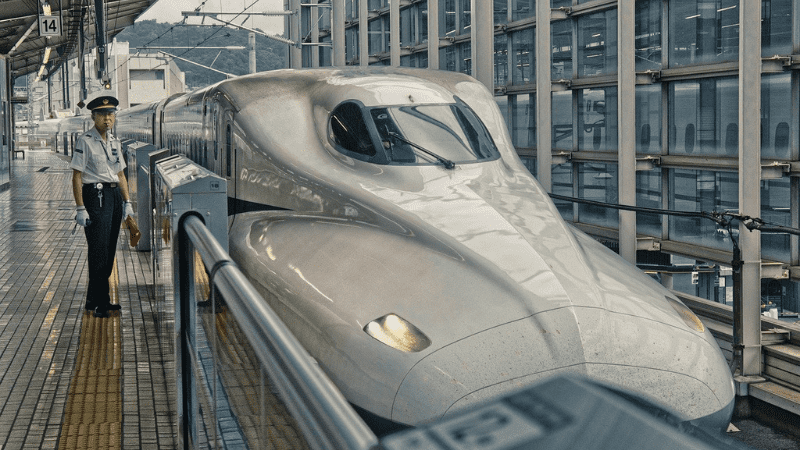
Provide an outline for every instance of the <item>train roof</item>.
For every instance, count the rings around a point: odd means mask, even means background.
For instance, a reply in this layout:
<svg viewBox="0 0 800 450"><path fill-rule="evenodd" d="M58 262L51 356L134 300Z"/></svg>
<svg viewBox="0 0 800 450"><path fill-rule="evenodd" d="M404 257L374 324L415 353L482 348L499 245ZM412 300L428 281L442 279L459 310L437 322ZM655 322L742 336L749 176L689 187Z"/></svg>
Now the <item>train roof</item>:
<svg viewBox="0 0 800 450"><path fill-rule="evenodd" d="M463 73L425 69L369 66L371 67L358 67L305 69L286 69L264 72L221 81L217 84L191 94L187 99L187 103L193 103L209 93L222 92L237 110L242 110L252 103L262 101L266 97L279 97L287 95L313 95L328 87L336 87L339 95L329 99L335 102L347 99L358 99L368 106L372 104L396 104L409 102L409 96L413 96L413 101L417 103L451 103L456 85L461 83L480 84L477 80Z"/></svg>

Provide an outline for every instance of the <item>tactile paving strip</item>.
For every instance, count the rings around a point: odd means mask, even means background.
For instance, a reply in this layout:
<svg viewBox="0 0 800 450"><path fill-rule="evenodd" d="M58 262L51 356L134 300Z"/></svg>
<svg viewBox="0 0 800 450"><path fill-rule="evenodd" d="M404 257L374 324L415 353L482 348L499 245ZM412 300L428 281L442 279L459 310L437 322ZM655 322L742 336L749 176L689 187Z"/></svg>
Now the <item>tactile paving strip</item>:
<svg viewBox="0 0 800 450"><path fill-rule="evenodd" d="M121 376L122 366L120 312L112 312L108 318L96 318L91 312L85 312L82 318L80 341L75 370L71 383L65 412L59 448L64 450L83 449L119 449L121 444L122 408ZM119 278L115 260L111 283L112 303L119 303L118 290Z"/></svg>

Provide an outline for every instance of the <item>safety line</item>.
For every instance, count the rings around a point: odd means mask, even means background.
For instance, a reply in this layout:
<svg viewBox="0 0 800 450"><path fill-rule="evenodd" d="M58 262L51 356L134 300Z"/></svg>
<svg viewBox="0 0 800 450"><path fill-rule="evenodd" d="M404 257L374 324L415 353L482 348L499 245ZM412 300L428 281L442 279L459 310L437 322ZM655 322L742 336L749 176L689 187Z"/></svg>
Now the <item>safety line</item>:
<svg viewBox="0 0 800 450"><path fill-rule="evenodd" d="M97 318L90 312L84 312L81 318L82 322L79 348L74 373L71 381L58 448L60 450L104 449L116 450L121 448L122 405L121 376L122 369L120 312L110 312L108 318ZM119 277L116 258L109 283L112 303L119 303Z"/></svg>

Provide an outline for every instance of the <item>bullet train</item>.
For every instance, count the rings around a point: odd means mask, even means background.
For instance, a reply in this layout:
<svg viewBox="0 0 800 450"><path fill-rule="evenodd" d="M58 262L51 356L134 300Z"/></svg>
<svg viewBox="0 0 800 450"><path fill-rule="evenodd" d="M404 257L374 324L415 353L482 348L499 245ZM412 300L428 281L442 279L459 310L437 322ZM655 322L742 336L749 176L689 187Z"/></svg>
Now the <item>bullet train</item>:
<svg viewBox="0 0 800 450"><path fill-rule="evenodd" d="M271 71L226 80L205 89L118 112L117 135L155 144L185 155L228 180L229 248L238 265L349 401L366 414L398 424L420 425L558 373L578 373L667 407L684 420L716 431L727 427L733 410L734 388L729 368L712 334L676 296L611 251L563 221L550 198L519 160L493 95L475 79L459 73L403 68L350 68Z"/></svg>

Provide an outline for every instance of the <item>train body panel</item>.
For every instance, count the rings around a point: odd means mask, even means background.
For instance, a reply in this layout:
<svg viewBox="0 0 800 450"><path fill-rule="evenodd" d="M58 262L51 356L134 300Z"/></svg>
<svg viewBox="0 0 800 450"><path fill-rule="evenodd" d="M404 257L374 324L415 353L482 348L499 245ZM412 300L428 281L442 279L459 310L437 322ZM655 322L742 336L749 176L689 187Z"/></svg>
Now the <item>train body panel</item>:
<svg viewBox="0 0 800 450"><path fill-rule="evenodd" d="M162 125L166 145L229 179L230 252L247 276L351 402L379 416L407 424L423 423L558 371L578 371L667 405L682 417L719 428L727 425L733 402L733 379L711 334L675 296L603 246L564 223L549 197L519 161L493 97L480 83L463 74L403 68L350 68L267 72L236 78L166 102Z"/></svg>

